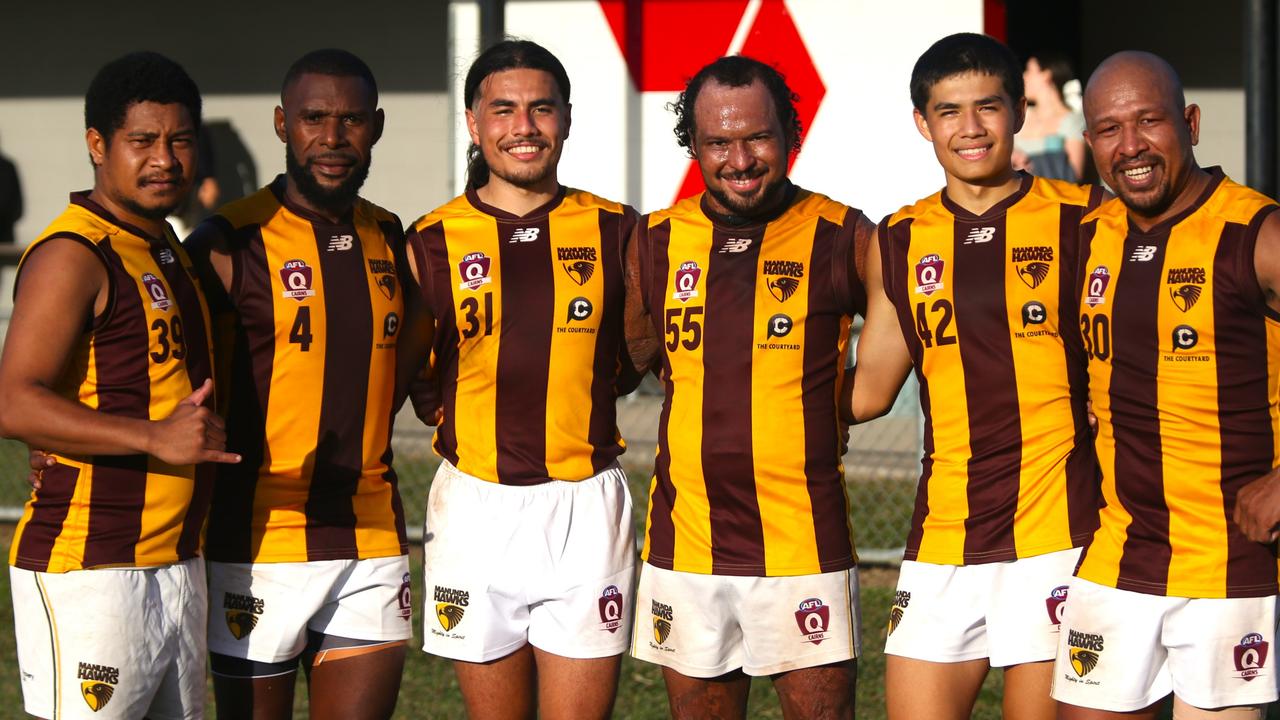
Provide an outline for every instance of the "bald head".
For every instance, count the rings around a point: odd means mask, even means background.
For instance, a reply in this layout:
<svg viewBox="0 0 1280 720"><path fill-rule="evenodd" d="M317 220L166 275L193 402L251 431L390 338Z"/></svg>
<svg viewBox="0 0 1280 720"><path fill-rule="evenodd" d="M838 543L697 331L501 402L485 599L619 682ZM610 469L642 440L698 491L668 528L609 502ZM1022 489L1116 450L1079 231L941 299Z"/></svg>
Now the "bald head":
<svg viewBox="0 0 1280 720"><path fill-rule="evenodd" d="M1123 51L1111 55L1098 66L1089 78L1084 95L1084 112L1088 122L1107 104L1107 100L1120 88L1140 86L1154 92L1158 98L1168 103L1167 107L1176 113L1181 113L1186 104L1181 80L1172 66L1161 57L1147 52L1137 51Z"/></svg>

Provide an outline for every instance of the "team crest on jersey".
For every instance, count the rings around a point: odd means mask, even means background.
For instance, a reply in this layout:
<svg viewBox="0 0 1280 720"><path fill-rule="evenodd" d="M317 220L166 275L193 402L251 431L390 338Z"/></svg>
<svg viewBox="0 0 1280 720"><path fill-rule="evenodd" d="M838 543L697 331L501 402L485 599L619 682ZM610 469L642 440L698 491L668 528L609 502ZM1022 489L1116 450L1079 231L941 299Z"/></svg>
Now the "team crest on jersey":
<svg viewBox="0 0 1280 720"><path fill-rule="evenodd" d="M1171 299L1176 307L1185 314L1198 302L1202 294L1203 288L1207 281L1207 275L1204 267L1170 268L1167 275L1167 283Z"/></svg>
<svg viewBox="0 0 1280 720"><path fill-rule="evenodd" d="M602 595L598 600L598 610L603 629L615 634L621 626L624 608L624 596L616 585L610 585L603 590Z"/></svg>
<svg viewBox="0 0 1280 720"><path fill-rule="evenodd" d="M399 616L407 622L411 620L411 577L409 573L404 573L402 577L402 581L397 598Z"/></svg>
<svg viewBox="0 0 1280 720"><path fill-rule="evenodd" d="M309 266L302 259L295 259L286 262L279 271L285 289L282 295L286 298L292 298L300 302L305 298L314 296L313 283L313 268Z"/></svg>
<svg viewBox="0 0 1280 720"><path fill-rule="evenodd" d="M1234 649L1234 663L1241 679L1250 681L1262 675L1265 671L1265 664L1267 660L1269 645L1260 633L1250 633L1242 638L1240 642Z"/></svg>
<svg viewBox="0 0 1280 720"><path fill-rule="evenodd" d="M459 290L474 290L479 287L492 282L490 275L491 265L491 259L482 252L467 253L459 263L458 268L462 281L459 285Z"/></svg>
<svg viewBox="0 0 1280 720"><path fill-rule="evenodd" d="M224 609L227 626L232 635L238 640L242 640L252 632L264 610L265 604L263 599L248 595L226 592L224 596Z"/></svg>
<svg viewBox="0 0 1280 720"><path fill-rule="evenodd" d="M1046 609L1048 613L1050 621L1054 626L1060 625L1068 593L1068 586L1062 585L1054 588L1046 599Z"/></svg>
<svg viewBox="0 0 1280 720"><path fill-rule="evenodd" d="M917 282L916 293L928 296L944 287L942 280L945 263L938 254L929 254L922 257L915 267L915 273Z"/></svg>
<svg viewBox="0 0 1280 720"><path fill-rule="evenodd" d="M702 272L702 270L695 261L685 261L679 265L674 275L675 289L672 298L684 302L699 295L697 288Z"/></svg>
<svg viewBox="0 0 1280 720"><path fill-rule="evenodd" d="M658 646L664 645L670 634L674 619L673 610L671 606L652 599L651 608L654 640Z"/></svg>
<svg viewBox="0 0 1280 720"><path fill-rule="evenodd" d="M100 711L109 703L119 682L119 670L115 667L90 663L78 662L77 678L81 681L81 693L88 707L94 712Z"/></svg>
<svg viewBox="0 0 1280 720"><path fill-rule="evenodd" d="M154 309L167 310L172 304L163 282L151 273L144 273L141 278L142 282L152 301L150 306Z"/></svg>
<svg viewBox="0 0 1280 720"><path fill-rule="evenodd" d="M463 620L466 608L469 604L469 591L455 589L437 585L434 588L435 611L437 619L441 627L447 633L451 633Z"/></svg>
<svg viewBox="0 0 1280 720"><path fill-rule="evenodd" d="M581 286L590 280L594 273L597 256L596 247L562 247L557 249L557 256L564 271L572 281Z"/></svg>
<svg viewBox="0 0 1280 720"><path fill-rule="evenodd" d="M896 592L894 601L889 613L888 630L888 634L891 635L900 623L910 602L911 596L911 592L900 590Z"/></svg>
<svg viewBox="0 0 1280 720"><path fill-rule="evenodd" d="M375 284L387 300L393 300L397 292L396 271L394 262L385 259L369 258L368 263L371 274L375 275Z"/></svg>
<svg viewBox="0 0 1280 720"><path fill-rule="evenodd" d="M830 618L830 609L820 598L808 598L801 602L795 614L795 618L800 631L804 637L804 641L817 645L827 638Z"/></svg>
<svg viewBox="0 0 1280 720"><path fill-rule="evenodd" d="M1082 678L1090 673L1097 665L1104 648L1104 637L1100 634L1087 633L1069 629L1068 634L1069 662L1078 677Z"/></svg>
<svg viewBox="0 0 1280 720"><path fill-rule="evenodd" d="M800 286L804 273L804 266L802 262L786 260L765 260L763 264L763 273L768 279L767 286L771 294L780 302L784 302L792 296Z"/></svg>
<svg viewBox="0 0 1280 720"><path fill-rule="evenodd" d="M1087 284L1087 294L1084 302L1091 307L1095 307L1105 302L1106 292L1111 279L1111 275L1107 267L1101 265L1094 268L1088 277Z"/></svg>

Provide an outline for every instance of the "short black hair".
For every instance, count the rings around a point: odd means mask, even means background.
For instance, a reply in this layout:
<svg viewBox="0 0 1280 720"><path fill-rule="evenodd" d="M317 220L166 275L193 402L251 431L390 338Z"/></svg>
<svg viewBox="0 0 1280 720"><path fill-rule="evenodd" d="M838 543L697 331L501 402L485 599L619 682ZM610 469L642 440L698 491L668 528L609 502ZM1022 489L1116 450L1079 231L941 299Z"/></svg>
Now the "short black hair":
<svg viewBox="0 0 1280 720"><path fill-rule="evenodd" d="M369 66L357 56L346 50L334 48L327 48L310 51L293 63L285 74L281 87L281 98L282 102L287 89L303 75L308 74L324 75L334 77L357 77L366 82L372 92L375 105L378 97L377 83Z"/></svg>
<svg viewBox="0 0 1280 720"><path fill-rule="evenodd" d="M694 110L697 98L708 79L729 87L745 87L758 80L763 84L773 100L778 117L785 132L791 135L790 152L797 152L801 146L802 125L796 107L798 96L789 88L782 73L772 66L750 57L737 55L722 57L703 67L690 79L676 101L666 106L676 114L676 125L674 129L678 144L686 149L690 157L694 157L694 150L696 130Z"/></svg>
<svg viewBox="0 0 1280 720"><path fill-rule="evenodd" d="M95 129L109 141L114 132L122 127L129 107L135 103L152 102L163 104L180 104L186 107L197 130L200 126L202 105L199 89L184 69L176 62L155 52L143 51L128 54L106 64L96 73L86 93L84 111L86 129Z"/></svg>
<svg viewBox="0 0 1280 720"><path fill-rule="evenodd" d="M482 52L470 66L464 82L464 106L472 110L481 83L492 74L514 69L530 69L544 71L551 75L566 106L570 103L571 84L566 70L557 57L544 47L532 41L513 38L508 38L494 44ZM489 169L478 146L472 143L467 152L467 186L475 188L485 185L489 179Z"/></svg>
<svg viewBox="0 0 1280 720"><path fill-rule="evenodd" d="M1025 93L1021 65L1012 51L1004 44L988 36L974 33L958 33L940 39L921 55L913 68L910 84L911 99L915 109L924 114L933 85L947 78L968 73L976 73L1000 78L1005 92L1015 104L1024 98Z"/></svg>

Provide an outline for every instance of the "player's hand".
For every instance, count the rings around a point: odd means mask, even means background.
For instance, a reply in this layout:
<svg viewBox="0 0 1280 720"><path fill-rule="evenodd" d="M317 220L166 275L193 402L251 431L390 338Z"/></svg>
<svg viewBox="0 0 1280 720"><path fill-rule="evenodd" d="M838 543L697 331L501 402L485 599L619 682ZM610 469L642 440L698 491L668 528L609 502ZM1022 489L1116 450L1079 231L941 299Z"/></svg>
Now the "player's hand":
<svg viewBox="0 0 1280 720"><path fill-rule="evenodd" d="M224 421L215 413L203 405L212 392L212 381L206 379L203 385L178 404L172 414L152 425L149 454L169 464L184 465L207 462L238 463L241 456L225 452L226 436Z"/></svg>
<svg viewBox="0 0 1280 720"><path fill-rule="evenodd" d="M1280 523L1280 469L1271 472L1251 482L1240 490L1237 496L1234 512L1234 520L1244 534L1251 540L1262 543L1274 542L1280 535L1277 527Z"/></svg>
<svg viewBox="0 0 1280 720"><path fill-rule="evenodd" d="M27 479L28 483L36 490L42 489L42 475L44 470L57 464L56 459L52 456L39 449L29 448L29 465L30 469Z"/></svg>
<svg viewBox="0 0 1280 720"><path fill-rule="evenodd" d="M1087 421L1094 437L1096 438L1098 431L1098 420L1092 409L1092 400L1086 400L1087 417Z"/></svg>

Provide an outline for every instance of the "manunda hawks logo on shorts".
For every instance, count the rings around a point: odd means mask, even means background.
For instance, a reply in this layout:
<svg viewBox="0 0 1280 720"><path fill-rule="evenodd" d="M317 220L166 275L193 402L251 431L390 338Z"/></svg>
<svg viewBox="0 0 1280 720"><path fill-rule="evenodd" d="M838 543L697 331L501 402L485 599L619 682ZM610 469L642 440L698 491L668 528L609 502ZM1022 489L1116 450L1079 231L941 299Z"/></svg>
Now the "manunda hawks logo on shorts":
<svg viewBox="0 0 1280 720"><path fill-rule="evenodd" d="M469 591L457 589L436 585L434 591L435 610L437 619L441 627L449 637L462 637L451 633L463 620L466 608L469 604ZM441 634L433 628L432 633Z"/></svg>
<svg viewBox="0 0 1280 720"><path fill-rule="evenodd" d="M265 608L264 600L250 595L224 592L224 608L226 621L229 631L237 640L241 640L251 633L256 626Z"/></svg>
<svg viewBox="0 0 1280 720"><path fill-rule="evenodd" d="M115 667L83 662L78 662L77 677L81 682L81 694L89 708L95 713L103 709L111 699L119 682L119 669Z"/></svg>
<svg viewBox="0 0 1280 720"><path fill-rule="evenodd" d="M604 589L598 601L599 614L603 629L615 634L621 625L624 607L624 596L616 585L610 585Z"/></svg>
<svg viewBox="0 0 1280 720"><path fill-rule="evenodd" d="M820 598L808 598L801 602L795 614L796 622L805 641L817 645L827 638L830 617L829 608Z"/></svg>
<svg viewBox="0 0 1280 720"><path fill-rule="evenodd" d="M1240 642L1234 649L1234 662L1236 670L1240 673L1237 677L1249 682L1264 674L1266 661L1268 656L1269 644L1260 633L1250 633L1242 638Z"/></svg>
<svg viewBox="0 0 1280 720"><path fill-rule="evenodd" d="M651 643L651 647L659 649L668 649L659 647L664 645L669 636L674 619L674 615L672 607L655 599L651 601L651 608L653 631L653 637L656 643Z"/></svg>

